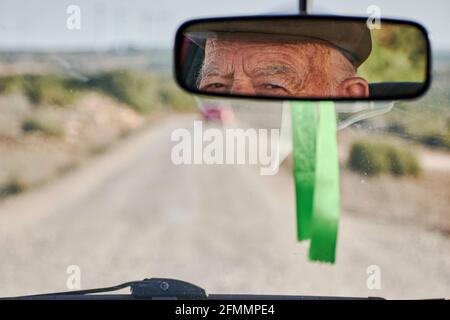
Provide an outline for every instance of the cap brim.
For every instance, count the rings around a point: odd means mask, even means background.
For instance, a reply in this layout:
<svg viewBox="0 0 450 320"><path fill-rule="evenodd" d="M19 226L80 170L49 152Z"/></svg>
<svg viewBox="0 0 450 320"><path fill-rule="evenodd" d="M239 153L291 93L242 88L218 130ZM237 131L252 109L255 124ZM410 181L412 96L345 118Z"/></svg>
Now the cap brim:
<svg viewBox="0 0 450 320"><path fill-rule="evenodd" d="M370 31L365 22L326 19L322 20L316 19L312 20L290 19L268 19L248 20L237 20L208 22L190 26L185 30L184 35L201 46L208 37L224 37L231 38L239 36L248 38L257 41L295 41L316 40L328 42L340 50L350 61L355 67L359 67L370 55L372 48L372 43Z"/></svg>

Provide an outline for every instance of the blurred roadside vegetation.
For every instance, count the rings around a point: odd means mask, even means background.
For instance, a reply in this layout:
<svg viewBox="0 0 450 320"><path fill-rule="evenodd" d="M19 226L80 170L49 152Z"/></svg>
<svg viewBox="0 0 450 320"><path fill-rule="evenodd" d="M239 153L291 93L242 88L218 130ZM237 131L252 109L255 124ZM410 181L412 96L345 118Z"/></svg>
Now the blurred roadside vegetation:
<svg viewBox="0 0 450 320"><path fill-rule="evenodd" d="M380 133L384 133L401 138L407 141L424 145L428 147L439 149L443 151L450 151L450 54L439 54L435 53L433 61L434 66L431 86L426 94L418 99L400 101L396 102L392 110L386 114L361 121L357 124L359 127Z"/></svg>
<svg viewBox="0 0 450 320"><path fill-rule="evenodd" d="M0 200L9 196L19 194L27 190L28 186L24 183L20 181L21 180L16 177L12 177L4 183L3 181L0 185Z"/></svg>
<svg viewBox="0 0 450 320"><path fill-rule="evenodd" d="M376 29L372 30L372 51L369 58L358 70L358 74L364 77L370 82L387 82L391 81L400 82L423 82L426 77L426 61L427 56L425 39L420 31L413 27L405 25L396 25L383 23L380 29Z"/></svg>
<svg viewBox="0 0 450 320"><path fill-rule="evenodd" d="M38 131L47 135L57 137L62 137L64 133L64 128L62 124L57 117L52 114L48 112L37 113L26 117L22 124L22 130L25 132L31 132Z"/></svg>
<svg viewBox="0 0 450 320"><path fill-rule="evenodd" d="M450 151L450 107L445 107L427 108L426 104L418 104L415 108L416 113L412 114L413 110L411 106L404 103L399 103L397 112L386 116L387 124L386 130L390 133L411 141L417 142L427 146L444 150Z"/></svg>
<svg viewBox="0 0 450 320"><path fill-rule="evenodd" d="M389 174L395 176L419 176L421 172L421 168L418 160L415 154L410 150L403 146L393 143L372 138L358 140L352 144L350 151L348 165L351 169L367 176L375 176L381 174Z"/></svg>
<svg viewBox="0 0 450 320"><path fill-rule="evenodd" d="M169 76L150 73L151 72L142 73L131 70L115 70L95 73L87 76L87 80L50 74L40 75L16 75L0 77L0 94L13 91L20 91L26 95L30 102L37 106L42 105L53 105L63 107L69 107L81 93L89 91L98 91L123 103L143 115L147 115L153 111L164 108L177 111L190 111L195 110L195 105L192 97L178 88Z"/></svg>
<svg viewBox="0 0 450 320"><path fill-rule="evenodd" d="M433 77L433 83L428 93L421 98L413 101L400 101L396 103L393 110L378 119L375 118L370 121L379 127L384 131L390 134L412 142L419 143L429 147L436 148L446 151L450 151L450 58L445 67L435 70Z"/></svg>

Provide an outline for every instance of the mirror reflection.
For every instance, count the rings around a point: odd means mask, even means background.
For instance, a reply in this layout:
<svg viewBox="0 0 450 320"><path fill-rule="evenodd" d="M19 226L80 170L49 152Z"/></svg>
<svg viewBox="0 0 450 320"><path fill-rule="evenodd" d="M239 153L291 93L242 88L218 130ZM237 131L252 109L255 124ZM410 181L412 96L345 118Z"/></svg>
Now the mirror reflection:
<svg viewBox="0 0 450 320"><path fill-rule="evenodd" d="M407 98L421 93L427 80L427 42L424 34L417 26L401 23L382 23L379 29L369 30L365 20L323 19L238 19L192 24L182 31L182 41L178 55L182 85L189 90L209 94L213 94L258 97L371 99L384 98Z"/></svg>

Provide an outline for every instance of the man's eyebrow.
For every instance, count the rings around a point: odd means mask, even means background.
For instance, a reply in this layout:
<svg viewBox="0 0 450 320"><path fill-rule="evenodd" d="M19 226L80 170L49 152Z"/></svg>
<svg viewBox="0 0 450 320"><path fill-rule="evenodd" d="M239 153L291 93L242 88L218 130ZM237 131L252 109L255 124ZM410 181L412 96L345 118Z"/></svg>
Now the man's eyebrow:
<svg viewBox="0 0 450 320"><path fill-rule="evenodd" d="M295 68L285 64L273 64L271 65L259 66L253 69L252 71L255 75L262 76L270 76L280 74L296 74L298 73Z"/></svg>
<svg viewBox="0 0 450 320"><path fill-rule="evenodd" d="M212 76L230 77L233 75L229 74L231 75L224 74L223 70L222 70L218 67L214 65L206 65L208 66L203 66L200 73L201 77L214 77Z"/></svg>

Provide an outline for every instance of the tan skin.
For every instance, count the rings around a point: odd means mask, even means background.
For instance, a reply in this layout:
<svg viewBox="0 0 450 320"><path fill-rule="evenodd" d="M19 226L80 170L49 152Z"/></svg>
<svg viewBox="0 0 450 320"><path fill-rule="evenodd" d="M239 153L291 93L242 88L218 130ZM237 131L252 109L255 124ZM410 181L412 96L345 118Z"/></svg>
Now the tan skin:
<svg viewBox="0 0 450 320"><path fill-rule="evenodd" d="M256 96L317 97L369 97L368 82L363 78L356 76L356 70L340 51L323 42L272 43L247 41L240 40L236 41L213 39L208 39L205 46L205 58L201 72L198 86L201 91Z"/></svg>

